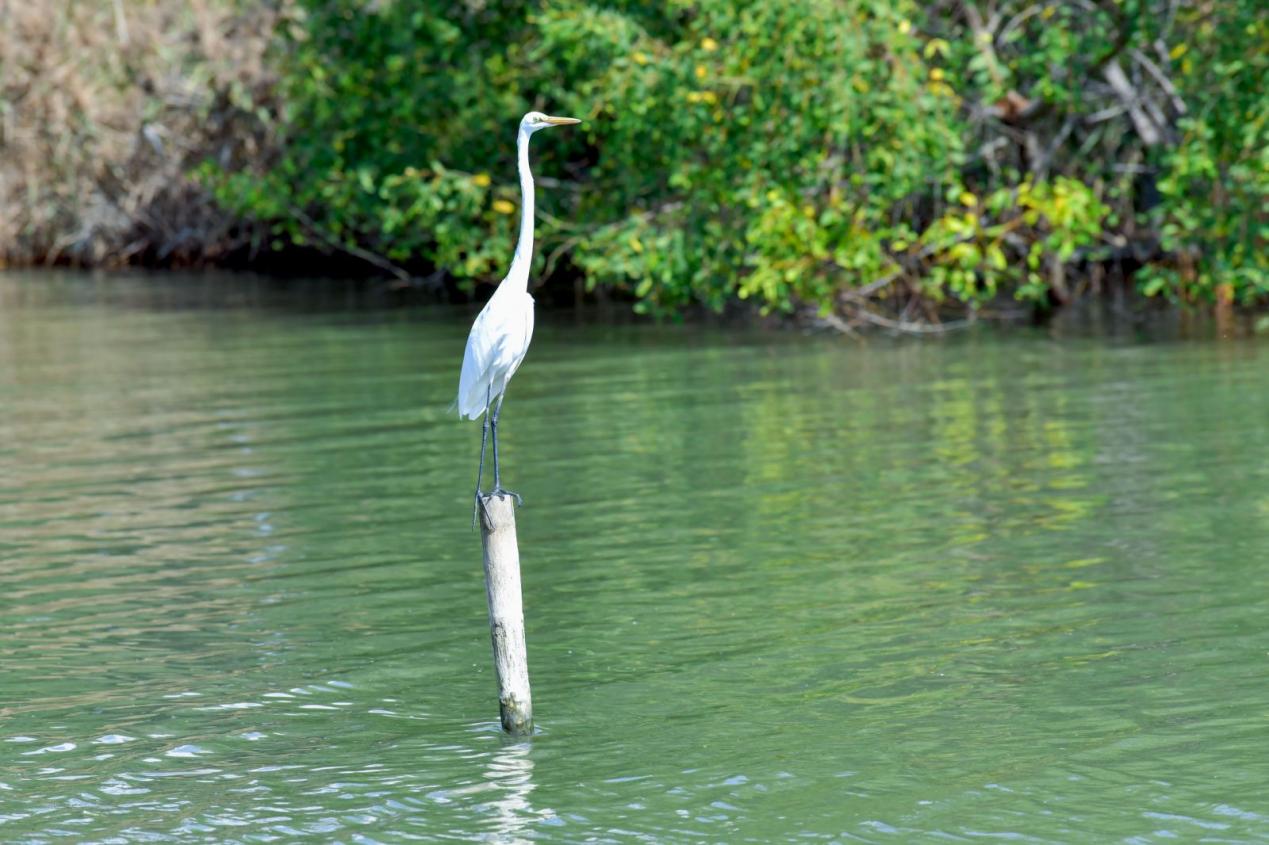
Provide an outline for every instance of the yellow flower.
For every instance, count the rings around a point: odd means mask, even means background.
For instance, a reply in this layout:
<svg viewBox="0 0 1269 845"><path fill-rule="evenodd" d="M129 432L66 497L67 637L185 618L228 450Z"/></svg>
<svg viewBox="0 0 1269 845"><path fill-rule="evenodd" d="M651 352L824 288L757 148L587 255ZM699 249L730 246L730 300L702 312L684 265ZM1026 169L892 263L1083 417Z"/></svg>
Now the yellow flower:
<svg viewBox="0 0 1269 845"><path fill-rule="evenodd" d="M912 29L912 23L905 19L900 21L898 28L901 34L908 35Z"/></svg>
<svg viewBox="0 0 1269 845"><path fill-rule="evenodd" d="M974 194L968 191L963 191L959 196L959 200L961 204L969 208L972 208L977 205L978 199Z"/></svg>
<svg viewBox="0 0 1269 845"><path fill-rule="evenodd" d="M701 92L700 99L703 102L711 104L715 104L717 101L717 97L714 91L705 91Z"/></svg>
<svg viewBox="0 0 1269 845"><path fill-rule="evenodd" d="M707 52L712 52L718 49L718 43L712 37L705 37L701 42L701 48Z"/></svg>
<svg viewBox="0 0 1269 845"><path fill-rule="evenodd" d="M635 62L640 65L644 65L648 64L649 60L648 56L640 50L633 53L632 57Z"/></svg>
<svg viewBox="0 0 1269 845"><path fill-rule="evenodd" d="M503 214L511 214L515 212L516 208L515 204L505 199L497 199L492 204L493 211Z"/></svg>
<svg viewBox="0 0 1269 845"><path fill-rule="evenodd" d="M944 79L944 71L940 68L935 67L930 70L929 75L931 80L940 81Z"/></svg>
<svg viewBox="0 0 1269 845"><path fill-rule="evenodd" d="M695 76L699 79L703 79L707 76L708 72L706 66L702 64L698 64L695 68Z"/></svg>
<svg viewBox="0 0 1269 845"><path fill-rule="evenodd" d="M476 173L472 178L472 183L479 187L488 187L491 183L491 177L486 173Z"/></svg>

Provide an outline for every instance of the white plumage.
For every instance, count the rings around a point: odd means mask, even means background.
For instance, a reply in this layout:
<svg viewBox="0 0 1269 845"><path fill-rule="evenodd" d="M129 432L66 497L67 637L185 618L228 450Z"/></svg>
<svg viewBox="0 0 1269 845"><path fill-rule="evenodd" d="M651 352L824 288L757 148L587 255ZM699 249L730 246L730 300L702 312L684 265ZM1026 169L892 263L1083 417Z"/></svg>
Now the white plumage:
<svg viewBox="0 0 1269 845"><path fill-rule="evenodd" d="M506 386L525 356L532 336L534 317L532 296L504 280L475 320L468 338L462 366L457 402L460 417L476 420L486 411L488 405L499 400L505 392Z"/></svg>
<svg viewBox="0 0 1269 845"><path fill-rule="evenodd" d="M484 413L480 462L475 495L479 503L486 442L492 432L494 467L494 487L490 495L508 493L501 488L497 431L498 416L508 383L525 357L532 335L534 319L534 302L527 290L532 257L534 224L534 187L528 157L529 139L534 132L547 127L580 123L577 119L547 116L539 112L529 112L521 120L517 137L518 165L522 194L520 235L510 269L474 322L467 339L456 403L461 418L476 420Z"/></svg>

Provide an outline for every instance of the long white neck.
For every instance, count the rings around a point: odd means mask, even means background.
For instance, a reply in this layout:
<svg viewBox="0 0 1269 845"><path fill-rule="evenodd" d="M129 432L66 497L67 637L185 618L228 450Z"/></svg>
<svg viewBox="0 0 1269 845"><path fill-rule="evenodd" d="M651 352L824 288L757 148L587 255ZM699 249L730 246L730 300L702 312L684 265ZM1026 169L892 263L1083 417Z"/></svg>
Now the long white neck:
<svg viewBox="0 0 1269 845"><path fill-rule="evenodd" d="M518 156L518 168L522 193L520 234L511 267L501 286L510 285L520 291L527 291L528 279L532 260L534 233L534 186L529 161L529 143L530 133L523 128L519 131L517 140Z"/></svg>

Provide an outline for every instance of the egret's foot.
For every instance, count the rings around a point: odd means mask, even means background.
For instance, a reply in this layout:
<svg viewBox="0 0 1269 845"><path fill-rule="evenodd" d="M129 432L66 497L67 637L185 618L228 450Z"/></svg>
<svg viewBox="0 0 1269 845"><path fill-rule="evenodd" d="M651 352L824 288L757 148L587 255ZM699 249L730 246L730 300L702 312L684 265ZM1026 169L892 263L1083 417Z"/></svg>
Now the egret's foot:
<svg viewBox="0 0 1269 845"><path fill-rule="evenodd" d="M517 493L504 489L497 485L488 495L488 497L501 496L507 496L513 498L516 502L517 506L523 506L523 498Z"/></svg>
<svg viewBox="0 0 1269 845"><path fill-rule="evenodd" d="M474 530L478 525L478 521L483 515L488 521L488 513L485 499L504 496L513 498L518 506L523 506L523 498L517 493L496 487L488 493L483 493L478 490L475 494L475 500L473 508L472 526Z"/></svg>

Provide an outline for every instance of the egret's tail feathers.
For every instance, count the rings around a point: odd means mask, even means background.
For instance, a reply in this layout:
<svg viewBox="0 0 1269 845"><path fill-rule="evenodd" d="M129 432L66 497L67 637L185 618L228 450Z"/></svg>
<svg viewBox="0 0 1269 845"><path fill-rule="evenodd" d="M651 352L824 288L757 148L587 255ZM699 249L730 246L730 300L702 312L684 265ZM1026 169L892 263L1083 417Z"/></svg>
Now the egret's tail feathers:
<svg viewBox="0 0 1269 845"><path fill-rule="evenodd" d="M464 392L462 384L454 403L458 411L460 418L475 420L479 419L486 410L486 406L490 399L490 381L487 377L479 380ZM493 398L497 398L497 393L493 393Z"/></svg>
<svg viewBox="0 0 1269 845"><path fill-rule="evenodd" d="M449 405L449 412L457 411L460 419L467 419L474 420L479 419L486 409L483 401L476 403L470 401L464 402L463 397L459 396Z"/></svg>

